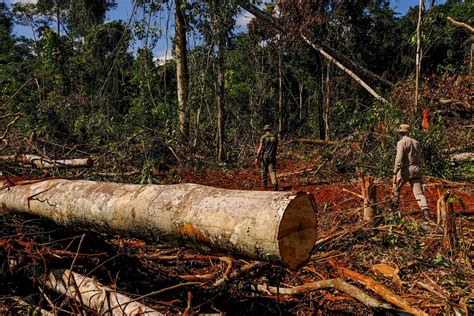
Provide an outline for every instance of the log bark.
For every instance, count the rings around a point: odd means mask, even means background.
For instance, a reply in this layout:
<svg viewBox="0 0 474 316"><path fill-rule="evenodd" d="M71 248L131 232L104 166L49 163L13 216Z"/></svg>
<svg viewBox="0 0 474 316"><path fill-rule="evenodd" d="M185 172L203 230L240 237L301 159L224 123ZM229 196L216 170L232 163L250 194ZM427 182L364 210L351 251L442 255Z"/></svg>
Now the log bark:
<svg viewBox="0 0 474 316"><path fill-rule="evenodd" d="M3 183L4 189L0 191L0 203L4 209L30 213L49 218L64 225L75 225L92 226L96 229L188 246L207 251L220 250L261 260L284 264L291 268L297 268L303 265L310 257L317 231L316 205L311 195L306 193L246 191L221 189L194 184L161 185L137 185L95 182L91 181L54 179L28 184L6 187L9 183Z"/></svg>
<svg viewBox="0 0 474 316"><path fill-rule="evenodd" d="M157 311L144 305L101 284L95 280L71 271L67 269L57 269L50 272L46 277L45 285L52 290L56 292L67 296L90 308L101 315L115 315L119 316L126 315L164 315Z"/></svg>
<svg viewBox="0 0 474 316"><path fill-rule="evenodd" d="M13 161L25 166L32 166L40 169L59 168L77 168L90 167L94 164L91 158L69 159L61 159L57 160L45 158L40 156L25 154L23 155L18 155L0 156L0 161Z"/></svg>

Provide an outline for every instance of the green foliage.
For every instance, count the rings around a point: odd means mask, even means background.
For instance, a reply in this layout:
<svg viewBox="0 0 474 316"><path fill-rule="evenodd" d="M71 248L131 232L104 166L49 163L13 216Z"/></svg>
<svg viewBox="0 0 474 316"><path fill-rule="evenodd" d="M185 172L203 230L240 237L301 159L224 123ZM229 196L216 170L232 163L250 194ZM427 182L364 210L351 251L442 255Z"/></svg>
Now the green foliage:
<svg viewBox="0 0 474 316"><path fill-rule="evenodd" d="M140 176L135 179L134 183L141 184L159 184L158 180L156 180L153 176L153 168L156 162L152 161L145 161L142 168Z"/></svg>
<svg viewBox="0 0 474 316"><path fill-rule="evenodd" d="M278 107L279 83L279 55L282 59L284 105L282 138L319 135L320 109L328 101L330 139L340 139L353 134L369 136L360 139L361 147L346 158L347 171L359 164L375 176L387 176L391 172L397 139L395 129L401 122L412 124L414 137L423 145L424 173L444 177L452 174L452 166L442 149L447 146L445 122L435 116L428 133L419 129L419 113L404 108L394 99L388 106L375 101L369 94L339 69L329 63L301 40L297 20L306 26L309 35L350 68L347 59L395 83L404 80L412 74L414 67L414 47L409 42L414 39L417 15L416 8L399 18L388 5L389 1L363 1L327 2L304 2L299 6L281 6L281 36L265 23L254 19L248 26L248 32L236 32L235 23L239 9L238 2L198 1L179 2L179 10L184 10L188 34L195 33L201 40L189 50L190 84L189 100L192 150L207 154L212 151L216 132L216 97L219 91L216 80L219 69L225 69L224 124L230 159L244 159L257 140L262 125L269 123L275 126L280 115ZM116 1L95 0L62 1L40 0L36 4L16 4L11 12L4 3L0 5L0 97L3 102L15 94L14 100L5 109L8 113L21 112L24 118L15 125L16 130L29 134L34 131L42 137L64 144L71 143L99 151L132 136L140 129L146 130L149 144L132 143L129 148L142 155L136 156L138 169L143 166L143 158L166 153L166 147L155 139L159 134L174 139L177 129L177 102L176 65L172 60L163 65L155 62L153 52L157 39L164 35L164 28L156 17L173 8L170 3L159 0L142 0L135 2L142 18L128 25L118 21L103 22L106 12L115 6ZM472 24L473 8L463 2L449 1L425 12L423 31L424 55L422 69L424 75L447 73L465 73L469 54L470 37L463 29L455 28L446 21L447 16ZM36 39L21 39L11 34L14 22L29 26L35 31ZM380 94L388 98L391 88L367 75L352 69ZM268 5L264 11L275 14L275 5ZM474 172L471 166L466 166L467 172ZM134 50L132 43L143 48ZM29 83L18 93L25 81ZM59 17L60 33L56 28Z"/></svg>
<svg viewBox="0 0 474 316"><path fill-rule="evenodd" d="M450 267L450 264L448 260L444 257L442 253L438 252L433 260L433 263L437 265L446 267Z"/></svg>

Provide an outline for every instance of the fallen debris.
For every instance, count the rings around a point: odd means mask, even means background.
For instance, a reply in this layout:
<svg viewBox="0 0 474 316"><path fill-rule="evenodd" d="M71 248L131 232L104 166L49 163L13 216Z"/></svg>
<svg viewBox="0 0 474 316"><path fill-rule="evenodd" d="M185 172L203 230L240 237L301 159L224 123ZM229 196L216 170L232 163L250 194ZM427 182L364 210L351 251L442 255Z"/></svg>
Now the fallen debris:
<svg viewBox="0 0 474 316"><path fill-rule="evenodd" d="M25 155L18 155L0 156L0 161L9 161L18 163L25 166L32 166L40 169L61 168L88 168L93 165L93 161L91 158L71 159L64 159L56 160L34 155L23 154Z"/></svg>
<svg viewBox="0 0 474 316"><path fill-rule="evenodd" d="M124 315L145 315L149 314L158 315L164 315L157 311L142 304L101 284L93 279L79 274L66 269L58 269L50 272L46 277L45 285L58 293L65 295L90 308L99 314L115 315L119 316Z"/></svg>

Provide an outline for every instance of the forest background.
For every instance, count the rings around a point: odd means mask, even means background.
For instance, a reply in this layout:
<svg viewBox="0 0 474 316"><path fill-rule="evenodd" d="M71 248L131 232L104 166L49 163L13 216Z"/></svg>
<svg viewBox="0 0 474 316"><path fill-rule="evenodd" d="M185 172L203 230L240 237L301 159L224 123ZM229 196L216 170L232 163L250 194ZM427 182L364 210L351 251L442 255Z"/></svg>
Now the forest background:
<svg viewBox="0 0 474 316"><path fill-rule="evenodd" d="M473 25L474 7L470 1L424 1L422 8L412 7L402 16L396 14L390 1L337 1L331 0L311 1L257 2L255 7L245 1L168 1L138 0L132 2L132 11L127 21L105 21L106 14L118 4L114 1L85 0L69 1L40 0L35 3L0 4L0 96L3 155L34 154L50 158L92 157L103 174L119 174L138 169L133 181L139 183L161 183L153 174L180 165L233 167L251 164L263 124L271 124L284 142L298 137L340 140L356 133L372 132L374 136L363 149L334 164L339 172L354 171L357 164L377 176L390 175L396 140L395 130L401 122L413 125L415 137L425 146L424 159L426 172L437 177L472 178L472 164L457 171L449 161L449 148L472 146L472 40L469 32L450 23L448 17ZM235 31L236 19L244 12L243 8L257 9L262 16L251 19L245 31ZM164 60L152 55L157 43L162 38L171 38L169 50L173 57ZM357 75L359 82L318 51L319 47ZM32 29L32 38L14 35L15 23ZM13 175L32 171L10 167L3 172ZM81 175L94 179L103 178L96 170Z"/></svg>

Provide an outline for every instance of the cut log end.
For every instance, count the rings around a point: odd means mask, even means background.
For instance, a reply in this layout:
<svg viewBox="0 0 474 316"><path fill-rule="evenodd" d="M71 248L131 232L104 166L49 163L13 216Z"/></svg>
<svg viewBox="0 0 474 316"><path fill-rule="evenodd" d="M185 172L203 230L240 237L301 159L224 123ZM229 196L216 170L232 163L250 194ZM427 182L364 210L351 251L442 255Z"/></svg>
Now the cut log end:
<svg viewBox="0 0 474 316"><path fill-rule="evenodd" d="M310 194L299 193L288 205L279 225L278 232L278 243L281 257L286 265L291 269L297 269L304 265L309 260L311 256L312 249L317 238L317 228L316 205L313 198Z"/></svg>

